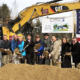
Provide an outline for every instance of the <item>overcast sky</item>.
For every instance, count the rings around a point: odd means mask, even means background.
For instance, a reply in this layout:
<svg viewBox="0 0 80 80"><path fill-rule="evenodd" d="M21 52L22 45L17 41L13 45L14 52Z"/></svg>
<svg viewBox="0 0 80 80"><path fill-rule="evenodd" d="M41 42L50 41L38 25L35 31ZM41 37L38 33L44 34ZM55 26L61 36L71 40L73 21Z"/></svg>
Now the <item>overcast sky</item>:
<svg viewBox="0 0 80 80"><path fill-rule="evenodd" d="M17 3L18 11L20 11L25 8L32 5L33 4L37 3L38 2L43 2L52 1L50 0L16 0ZM0 5L3 5L1 4L6 3L9 7L10 9L13 8L13 3L15 0L0 0ZM63 0L63 2L69 2L70 1L71 2L76 0Z"/></svg>
<svg viewBox="0 0 80 80"><path fill-rule="evenodd" d="M43 2L52 1L50 0L16 0L17 7L17 11L15 10L17 14L22 10L27 7L32 5L38 2ZM9 7L12 11L15 7L15 5L13 8L13 2L14 4L15 0L0 0L0 5L3 5L1 4L6 3ZM52 15L52 17L57 16L57 17L60 16L58 17L62 16L65 17L63 16L71 16L72 14L72 12L67 12L67 14L65 13L54 15ZM61 2L72 2L77 0L64 0ZM65 15L65 14L66 14L67 15Z"/></svg>

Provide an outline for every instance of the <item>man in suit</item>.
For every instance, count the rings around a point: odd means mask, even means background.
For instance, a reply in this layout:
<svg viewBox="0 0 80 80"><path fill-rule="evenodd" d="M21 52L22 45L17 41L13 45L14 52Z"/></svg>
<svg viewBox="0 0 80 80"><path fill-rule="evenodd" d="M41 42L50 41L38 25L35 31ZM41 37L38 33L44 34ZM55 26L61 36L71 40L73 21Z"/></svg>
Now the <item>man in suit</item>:
<svg viewBox="0 0 80 80"><path fill-rule="evenodd" d="M26 51L27 56L26 54L27 57L27 63L30 64L34 64L34 44L35 46L34 41L31 40L31 35L29 33L27 36L27 41L26 39L24 47L27 45L29 46L25 49ZM29 44L30 45L28 45L28 44Z"/></svg>
<svg viewBox="0 0 80 80"><path fill-rule="evenodd" d="M73 61L75 64L75 68L77 68L80 61L80 45L78 41L77 42L77 38L74 37L72 40L71 48L72 58L73 56Z"/></svg>
<svg viewBox="0 0 80 80"><path fill-rule="evenodd" d="M56 36L52 36L52 42L55 42L51 45L50 50L49 58L52 57L52 60L53 66L57 66L59 64L57 64L59 56L59 51L60 45L58 41L57 42L57 37Z"/></svg>

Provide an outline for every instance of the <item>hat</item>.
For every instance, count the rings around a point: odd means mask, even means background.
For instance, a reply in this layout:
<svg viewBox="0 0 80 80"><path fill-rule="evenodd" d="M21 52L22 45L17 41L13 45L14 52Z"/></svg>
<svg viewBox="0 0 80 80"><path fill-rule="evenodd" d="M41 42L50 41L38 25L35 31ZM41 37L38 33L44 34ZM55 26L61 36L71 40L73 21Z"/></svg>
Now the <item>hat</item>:
<svg viewBox="0 0 80 80"><path fill-rule="evenodd" d="M45 33L44 36L49 36L49 34L47 33Z"/></svg>

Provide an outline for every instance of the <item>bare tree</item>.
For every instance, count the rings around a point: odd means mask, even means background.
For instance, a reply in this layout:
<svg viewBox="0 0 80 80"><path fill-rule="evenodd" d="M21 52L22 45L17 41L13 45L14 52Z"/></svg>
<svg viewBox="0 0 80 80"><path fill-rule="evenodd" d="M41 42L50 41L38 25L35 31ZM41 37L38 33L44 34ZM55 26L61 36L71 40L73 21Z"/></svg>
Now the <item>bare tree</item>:
<svg viewBox="0 0 80 80"><path fill-rule="evenodd" d="M18 5L16 1L17 0L13 0L15 1L12 3L12 9L11 18L14 19L18 16Z"/></svg>

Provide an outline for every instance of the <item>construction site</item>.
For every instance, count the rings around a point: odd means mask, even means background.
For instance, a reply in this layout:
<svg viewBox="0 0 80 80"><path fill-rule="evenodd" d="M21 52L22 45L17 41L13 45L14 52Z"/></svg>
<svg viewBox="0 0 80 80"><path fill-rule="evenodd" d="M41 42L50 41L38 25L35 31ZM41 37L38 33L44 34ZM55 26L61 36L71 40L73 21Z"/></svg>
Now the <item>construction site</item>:
<svg viewBox="0 0 80 80"><path fill-rule="evenodd" d="M37 0L36 4L29 6L25 6L27 7L19 12L17 17L13 19L12 19L10 15L10 10L9 12L8 8L5 9L7 3L0 6L0 80L80 80L80 48L79 50L80 46L80 0L76 0L71 2L65 2L65 0L51 0L53 1L39 2ZM51 16L50 18L50 15L56 15L57 13L58 15L62 14L62 17L54 16L55 17ZM46 36L51 39L47 41L49 42L44 41L44 39L46 40ZM69 13L72 15L70 16L65 16L71 11L73 12ZM48 47L49 49L46 48L50 41L50 45ZM45 46L44 42L46 43L46 46ZM63 17L63 13L65 13L64 15ZM15 46L17 47L14 48L14 45ZM63 47L68 46L65 48ZM15 11L17 10L15 9L14 9ZM5 15L6 13L6 17ZM31 63L30 61L31 59Z"/></svg>

